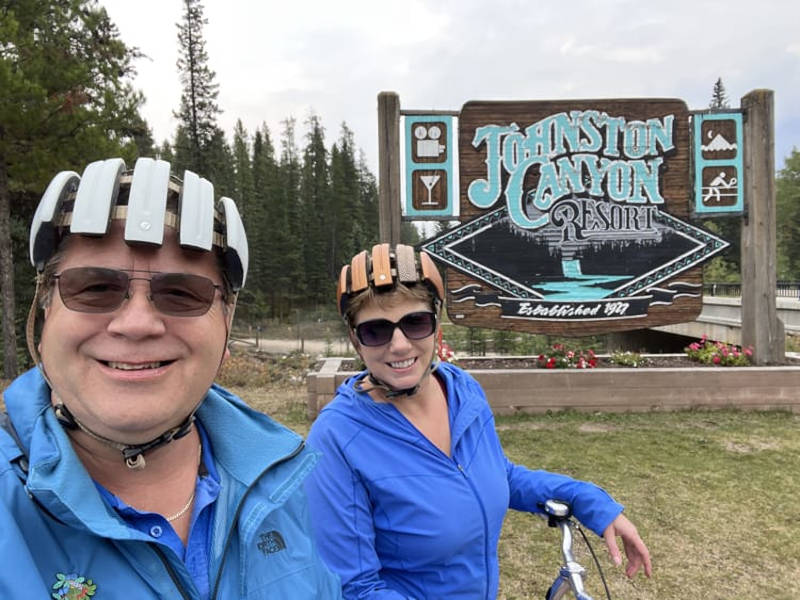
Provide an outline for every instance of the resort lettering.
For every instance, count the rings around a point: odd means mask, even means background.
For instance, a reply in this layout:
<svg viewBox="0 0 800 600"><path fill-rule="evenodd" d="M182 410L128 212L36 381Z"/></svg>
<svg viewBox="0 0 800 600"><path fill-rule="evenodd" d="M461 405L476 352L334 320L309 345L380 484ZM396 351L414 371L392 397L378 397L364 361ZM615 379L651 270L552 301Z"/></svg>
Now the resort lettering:
<svg viewBox="0 0 800 600"><path fill-rule="evenodd" d="M674 115L645 120L631 120L594 110L575 111L552 114L520 131L518 124L502 125L494 124L476 127L472 145L475 149L485 144L487 177L471 181L467 190L467 198L477 208L488 209L505 193L509 216L516 225L525 229L537 229L551 223L570 227L564 231L565 239L583 239L606 229L624 229L647 230L652 221L654 206L664 204L659 179L664 155L674 149L673 133ZM573 204L558 218L550 212L556 203L569 196ZM586 201L576 202L580 196L594 198L607 206L592 208ZM526 178L538 178L536 188L524 189ZM614 207L627 204L625 211ZM503 190L504 172L508 178Z"/></svg>

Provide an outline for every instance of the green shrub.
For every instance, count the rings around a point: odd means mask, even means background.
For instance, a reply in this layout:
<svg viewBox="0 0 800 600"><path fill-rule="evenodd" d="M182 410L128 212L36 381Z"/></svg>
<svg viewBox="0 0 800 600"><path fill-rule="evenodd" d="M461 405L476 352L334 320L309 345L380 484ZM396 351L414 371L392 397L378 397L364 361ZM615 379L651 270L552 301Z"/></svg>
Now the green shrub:
<svg viewBox="0 0 800 600"><path fill-rule="evenodd" d="M612 364L619 366L636 368L638 367L647 365L649 361L638 353L629 351L623 351L617 350L610 355L609 359Z"/></svg>

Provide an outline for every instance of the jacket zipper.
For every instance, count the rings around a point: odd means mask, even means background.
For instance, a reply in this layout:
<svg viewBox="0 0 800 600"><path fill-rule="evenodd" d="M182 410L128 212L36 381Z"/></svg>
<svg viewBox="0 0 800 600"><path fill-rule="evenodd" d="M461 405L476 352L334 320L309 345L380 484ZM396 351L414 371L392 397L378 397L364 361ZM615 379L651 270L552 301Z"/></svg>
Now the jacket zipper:
<svg viewBox="0 0 800 600"><path fill-rule="evenodd" d="M184 600L191 600L189 595L187 595L186 591L180 582L176 572L163 552L156 543L151 543L152 547L161 560L165 567L167 572L176 588L180 592L181 596Z"/></svg>
<svg viewBox="0 0 800 600"><path fill-rule="evenodd" d="M271 469L297 456L303 449L306 444L302 440L299 445L289 454L275 461L267 466L254 480L250 487L247 488L241 498L231 521L232 525L227 535L223 549L223 553L221 559L213 590L209 598L217 598L221 577L234 529L245 501L251 491L265 474Z"/></svg>
<svg viewBox="0 0 800 600"><path fill-rule="evenodd" d="M453 461L464 479L468 484L480 507L483 522L484 536L484 559L485 581L485 589L488 593L489 585L489 566L488 526L485 507L480 497L462 465L453 457Z"/></svg>

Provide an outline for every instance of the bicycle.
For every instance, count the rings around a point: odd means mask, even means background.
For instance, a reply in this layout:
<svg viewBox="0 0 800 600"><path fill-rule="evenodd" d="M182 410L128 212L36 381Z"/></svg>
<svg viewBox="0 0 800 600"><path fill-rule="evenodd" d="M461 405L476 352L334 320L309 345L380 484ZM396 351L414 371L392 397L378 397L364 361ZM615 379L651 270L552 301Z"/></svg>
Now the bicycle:
<svg viewBox="0 0 800 600"><path fill-rule="evenodd" d="M553 499L549 499L541 506L547 516L549 527L559 527L562 537L562 544L561 548L564 564L559 568L559 573L545 596L545 600L559 600L565 598L570 591L576 600L594 600L587 593L584 586L584 577L587 571L576 560L572 551L573 543L573 529L581 534L595 562L608 599L611 600L611 596L598 560L580 524L572 518L571 508L567 503Z"/></svg>

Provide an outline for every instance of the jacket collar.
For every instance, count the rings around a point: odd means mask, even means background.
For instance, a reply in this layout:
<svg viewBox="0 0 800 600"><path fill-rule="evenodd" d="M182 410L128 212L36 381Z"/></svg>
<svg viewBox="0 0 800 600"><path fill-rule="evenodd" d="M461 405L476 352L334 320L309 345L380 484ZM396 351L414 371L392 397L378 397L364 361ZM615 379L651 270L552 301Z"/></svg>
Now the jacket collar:
<svg viewBox="0 0 800 600"><path fill-rule="evenodd" d="M432 376L440 377L443 381L447 396L451 433L451 447L455 448L462 436L482 414L491 415L484 393L475 379L458 367L442 362ZM337 401L327 404L322 411L338 411L340 402L354 406L353 410L346 410L346 414L365 427L376 427L375 418L391 420L396 426L390 430L392 435L415 444L419 438L419 434L391 403L376 402L365 392L360 392L355 389L354 385L366 375L366 371L346 380L337 391ZM382 431L387 431L381 426Z"/></svg>

